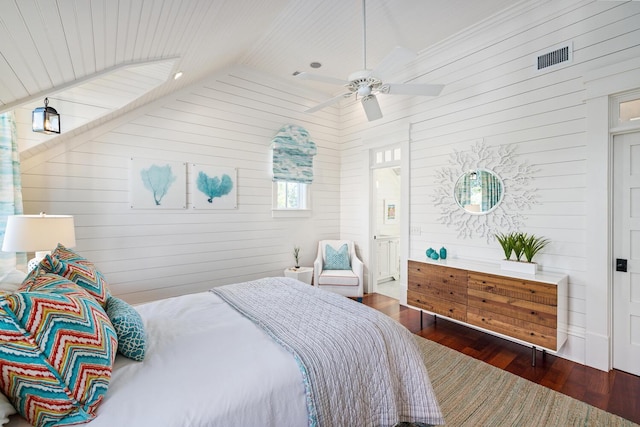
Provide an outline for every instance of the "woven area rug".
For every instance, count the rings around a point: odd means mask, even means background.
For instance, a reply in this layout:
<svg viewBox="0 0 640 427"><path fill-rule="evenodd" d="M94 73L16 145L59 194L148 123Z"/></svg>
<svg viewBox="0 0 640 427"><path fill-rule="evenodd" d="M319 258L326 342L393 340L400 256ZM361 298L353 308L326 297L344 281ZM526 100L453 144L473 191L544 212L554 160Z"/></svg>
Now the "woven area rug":
<svg viewBox="0 0 640 427"><path fill-rule="evenodd" d="M416 336L416 340L421 350L436 395L448 426L462 427L515 426L521 427L530 426L540 427L545 426L639 426L637 424L517 376L431 341Z"/></svg>

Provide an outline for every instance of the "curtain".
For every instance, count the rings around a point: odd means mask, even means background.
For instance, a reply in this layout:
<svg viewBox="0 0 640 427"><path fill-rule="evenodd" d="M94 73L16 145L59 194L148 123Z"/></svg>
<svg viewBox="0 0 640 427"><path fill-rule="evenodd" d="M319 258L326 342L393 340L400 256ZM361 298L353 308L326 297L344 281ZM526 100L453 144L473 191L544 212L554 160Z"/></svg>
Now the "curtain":
<svg viewBox="0 0 640 427"><path fill-rule="evenodd" d="M318 152L315 143L310 139L309 134L305 129L299 126L289 124L282 127L272 140L271 147L273 151L273 181L284 181L309 184L313 182L313 157Z"/></svg>
<svg viewBox="0 0 640 427"><path fill-rule="evenodd" d="M4 235L8 215L23 214L23 209L19 157L15 116L13 112L9 112L0 114L0 240L4 240ZM0 278L18 267L26 267L26 254L23 253L19 254L14 253L0 252Z"/></svg>
<svg viewBox="0 0 640 427"><path fill-rule="evenodd" d="M459 180L455 188L456 194L456 199L461 207L465 208L471 204L471 197L472 185L470 173L465 173Z"/></svg>
<svg viewBox="0 0 640 427"><path fill-rule="evenodd" d="M482 182L482 211L485 212L491 209L496 206L500 199L501 195L501 183L498 177L497 177L491 173L484 171L481 172Z"/></svg>

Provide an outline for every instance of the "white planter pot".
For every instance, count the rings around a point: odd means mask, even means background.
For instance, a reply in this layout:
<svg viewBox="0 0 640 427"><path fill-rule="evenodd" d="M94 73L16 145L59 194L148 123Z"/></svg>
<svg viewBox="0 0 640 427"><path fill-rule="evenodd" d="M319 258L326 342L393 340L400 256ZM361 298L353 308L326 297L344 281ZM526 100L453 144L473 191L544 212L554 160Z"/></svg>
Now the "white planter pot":
<svg viewBox="0 0 640 427"><path fill-rule="evenodd" d="M513 271L522 273L535 275L537 270L537 263L522 262L509 260L502 260L500 266L502 270Z"/></svg>

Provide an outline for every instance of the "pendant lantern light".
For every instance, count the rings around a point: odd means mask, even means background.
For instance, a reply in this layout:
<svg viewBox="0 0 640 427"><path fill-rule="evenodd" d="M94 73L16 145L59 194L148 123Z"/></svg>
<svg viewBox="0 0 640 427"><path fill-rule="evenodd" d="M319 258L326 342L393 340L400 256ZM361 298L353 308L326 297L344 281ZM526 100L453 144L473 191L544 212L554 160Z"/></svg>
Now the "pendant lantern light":
<svg viewBox="0 0 640 427"><path fill-rule="evenodd" d="M46 97L44 100L44 107L39 107L34 110L32 114L32 130L35 132L41 132L49 134L55 133L60 134L60 117L57 111L53 108L48 106L49 101Z"/></svg>

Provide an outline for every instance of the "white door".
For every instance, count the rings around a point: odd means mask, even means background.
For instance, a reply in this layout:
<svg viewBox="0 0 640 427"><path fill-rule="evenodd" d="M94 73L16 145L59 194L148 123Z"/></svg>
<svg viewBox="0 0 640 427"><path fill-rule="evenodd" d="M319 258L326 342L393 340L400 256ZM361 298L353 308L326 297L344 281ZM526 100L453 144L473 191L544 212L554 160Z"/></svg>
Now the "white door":
<svg viewBox="0 0 640 427"><path fill-rule="evenodd" d="M390 276L389 247L389 240L377 240L377 257L378 265L377 267L378 273L376 278L379 280L388 278Z"/></svg>
<svg viewBox="0 0 640 427"><path fill-rule="evenodd" d="M613 296L614 329L613 336L613 367L640 376L640 132L614 136L614 175L613 179L614 199L614 257L616 258L614 267ZM624 270L626 259L626 272L619 270Z"/></svg>

